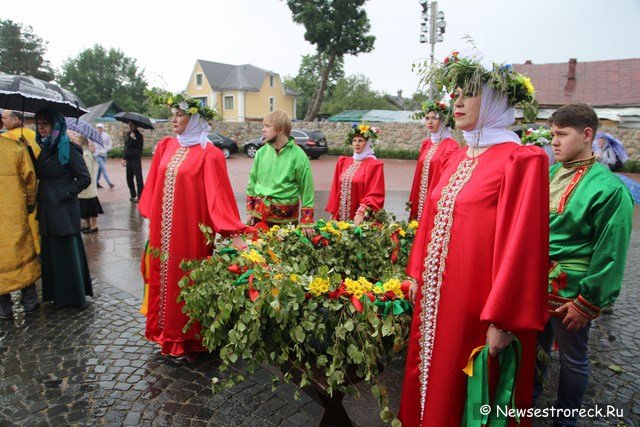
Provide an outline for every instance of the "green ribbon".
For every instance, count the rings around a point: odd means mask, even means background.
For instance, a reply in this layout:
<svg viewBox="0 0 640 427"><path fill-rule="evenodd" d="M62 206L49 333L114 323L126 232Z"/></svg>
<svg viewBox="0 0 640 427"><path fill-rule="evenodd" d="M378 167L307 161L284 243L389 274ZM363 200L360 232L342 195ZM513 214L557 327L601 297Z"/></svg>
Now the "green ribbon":
<svg viewBox="0 0 640 427"><path fill-rule="evenodd" d="M294 233L298 235L302 243L303 242L305 244L311 244L311 242L307 237L303 235L302 231L300 229L296 229L295 231L294 229Z"/></svg>
<svg viewBox="0 0 640 427"><path fill-rule="evenodd" d="M354 235L362 237L363 233L362 227L358 226L354 228Z"/></svg>
<svg viewBox="0 0 640 427"><path fill-rule="evenodd" d="M407 300L403 299L398 299L391 301L382 301L376 300L374 304L379 307L379 312L384 316L391 314L397 316L406 313L411 314L412 306Z"/></svg>
<svg viewBox="0 0 640 427"><path fill-rule="evenodd" d="M248 283L250 274L253 274L254 269L250 269L243 273L235 282L234 280L233 285L237 285L241 284Z"/></svg>
<svg viewBox="0 0 640 427"><path fill-rule="evenodd" d="M227 247L220 249L218 252L222 254L234 254L234 255L238 253L238 251L236 248L232 247Z"/></svg>
<svg viewBox="0 0 640 427"><path fill-rule="evenodd" d="M489 347L485 345L468 364L473 366L471 375L467 370L470 366L464 370L469 376L467 386L467 400L465 406L465 411L462 422L462 427L480 427L488 425L492 427L506 427L509 419L503 413L510 408L517 412L515 418L518 424L520 421L515 404L515 380L522 351L521 344L517 338L513 336L511 344L499 353L498 357L500 368L500 374L493 405L490 404L488 363L489 353ZM496 412L499 406L502 412ZM482 410L490 407L490 411Z"/></svg>

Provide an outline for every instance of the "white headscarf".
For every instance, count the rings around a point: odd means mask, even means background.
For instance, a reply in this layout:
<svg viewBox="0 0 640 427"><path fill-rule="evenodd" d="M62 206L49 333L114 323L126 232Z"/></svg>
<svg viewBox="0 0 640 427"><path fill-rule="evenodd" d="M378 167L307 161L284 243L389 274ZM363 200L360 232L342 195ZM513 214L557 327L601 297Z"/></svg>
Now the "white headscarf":
<svg viewBox="0 0 640 427"><path fill-rule="evenodd" d="M191 115L187 126L184 132L177 136L180 146L185 147L190 147L199 144L204 149L207 143L213 143L208 139L207 135L211 128L206 120L196 113Z"/></svg>
<svg viewBox="0 0 640 427"><path fill-rule="evenodd" d="M373 146L371 143L371 141L367 140L365 147L362 152L358 154L354 151L353 158L356 161L361 161L366 159L369 157L375 158Z"/></svg>
<svg viewBox="0 0 640 427"><path fill-rule="evenodd" d="M447 138L451 138L452 136L451 129L447 126L444 125L444 119L445 118L441 119L441 124L439 130L435 132L432 132L430 138L432 142L432 143L437 144L442 140Z"/></svg>
<svg viewBox="0 0 640 427"><path fill-rule="evenodd" d="M509 106L506 97L500 96L496 96L495 91L485 83L482 88L480 112L478 122L475 128L470 131L463 131L464 137L469 146L477 148L484 147L488 147L510 141L520 143L520 138L513 132L506 128L515 122L515 109Z"/></svg>

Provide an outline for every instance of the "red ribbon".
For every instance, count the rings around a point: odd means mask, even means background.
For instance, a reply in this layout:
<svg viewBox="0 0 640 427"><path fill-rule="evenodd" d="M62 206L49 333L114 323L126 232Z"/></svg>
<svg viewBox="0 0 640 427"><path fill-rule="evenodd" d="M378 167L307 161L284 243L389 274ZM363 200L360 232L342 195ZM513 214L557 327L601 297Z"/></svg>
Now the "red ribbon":
<svg viewBox="0 0 640 427"><path fill-rule="evenodd" d="M317 235L310 239L314 245L315 246L325 246L325 247L329 245L329 240L321 235Z"/></svg>
<svg viewBox="0 0 640 427"><path fill-rule="evenodd" d="M242 274L243 272L240 267L236 264L232 264L234 265L230 265L228 268L229 271L235 274Z"/></svg>
<svg viewBox="0 0 640 427"><path fill-rule="evenodd" d="M249 281L248 294L251 301L254 302L258 299L259 295L259 293L253 286L253 282L254 276L252 273L249 277Z"/></svg>
<svg viewBox="0 0 640 427"><path fill-rule="evenodd" d="M394 243L394 247L391 254L391 262L394 263L397 261L400 247L400 241L398 236L399 232L400 229L396 229L391 235L391 239Z"/></svg>
<svg viewBox="0 0 640 427"><path fill-rule="evenodd" d="M356 310L361 313L363 312L363 307L362 302L352 295L350 300Z"/></svg>

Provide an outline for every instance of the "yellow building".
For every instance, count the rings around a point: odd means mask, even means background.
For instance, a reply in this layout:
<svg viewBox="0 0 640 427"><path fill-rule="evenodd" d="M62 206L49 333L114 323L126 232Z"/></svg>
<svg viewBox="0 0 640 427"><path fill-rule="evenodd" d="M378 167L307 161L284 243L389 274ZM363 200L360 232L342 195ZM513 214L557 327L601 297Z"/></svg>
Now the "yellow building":
<svg viewBox="0 0 640 427"><path fill-rule="evenodd" d="M296 115L296 93L285 88L280 77L277 73L248 64L238 66L202 60L197 60L190 77L185 93L194 98L199 99L205 104L220 113L224 121L242 122L249 121L261 121L266 114L276 109L284 110L294 119Z"/></svg>

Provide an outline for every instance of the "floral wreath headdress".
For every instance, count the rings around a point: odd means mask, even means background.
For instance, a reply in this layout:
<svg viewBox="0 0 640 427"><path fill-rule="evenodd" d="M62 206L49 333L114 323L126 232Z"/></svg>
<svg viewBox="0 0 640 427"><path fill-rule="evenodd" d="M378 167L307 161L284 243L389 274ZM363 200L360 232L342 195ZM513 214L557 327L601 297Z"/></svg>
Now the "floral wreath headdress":
<svg viewBox="0 0 640 427"><path fill-rule="evenodd" d="M522 143L526 145L534 145L542 147L548 145L550 145L553 138L551 131L543 126L535 129L530 128L524 131L521 137Z"/></svg>
<svg viewBox="0 0 640 427"><path fill-rule="evenodd" d="M474 47L462 53L455 51L445 58L441 65L428 70L424 81L434 81L439 92L444 88L452 92L458 87L462 88L467 96L475 96L481 89L484 84L489 85L499 95L506 97L510 106L521 105L524 110L535 106L535 89L529 78L522 74L515 72L511 64L500 64L484 60L483 55Z"/></svg>
<svg viewBox="0 0 640 427"><path fill-rule="evenodd" d="M441 120L443 126L446 126L452 129L454 128L455 124L450 108L442 101L426 101L422 103L422 110L415 113L412 117L414 119L424 119L429 112L434 111L439 119Z"/></svg>
<svg viewBox="0 0 640 427"><path fill-rule="evenodd" d="M359 135L372 143L376 142L380 130L377 128L370 125L366 122L362 122L361 124L353 123L349 132L345 140L345 144L351 144L354 137Z"/></svg>
<svg viewBox="0 0 640 427"><path fill-rule="evenodd" d="M190 115L198 114L208 122L211 122L220 118L218 113L198 100L192 98L182 93L174 94L170 92L167 92L153 95L151 100L154 104L179 109Z"/></svg>

